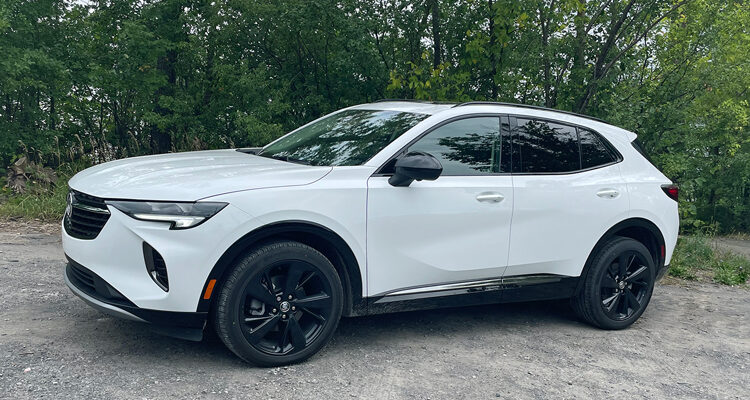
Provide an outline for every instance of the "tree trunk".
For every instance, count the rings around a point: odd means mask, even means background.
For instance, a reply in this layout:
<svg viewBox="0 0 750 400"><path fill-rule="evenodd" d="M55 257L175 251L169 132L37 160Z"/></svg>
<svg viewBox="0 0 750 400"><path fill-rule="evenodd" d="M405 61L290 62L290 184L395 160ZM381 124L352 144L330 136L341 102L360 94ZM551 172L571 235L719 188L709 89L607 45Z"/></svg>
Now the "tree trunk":
<svg viewBox="0 0 750 400"><path fill-rule="evenodd" d="M542 4L539 8L540 18L540 22L542 33L541 37L542 51L543 77L543 84L545 107L553 107L553 103L551 95L551 83L550 72L551 68L550 64L548 47L549 41L549 21L547 18L546 10Z"/></svg>
<svg viewBox="0 0 750 400"><path fill-rule="evenodd" d="M491 100L497 100L498 90L495 80L497 73L496 41L494 17L493 0L488 0L489 14L489 29L490 67L491 65L490 74Z"/></svg>
<svg viewBox="0 0 750 400"><path fill-rule="evenodd" d="M572 93L573 98L567 97L575 103L575 96L583 90L585 83L586 70L585 61L585 49L587 38L586 26L584 22L584 12L579 9L577 13L575 27L576 36L575 45L573 52L573 59L570 76ZM578 110L578 104L576 103L571 104L574 110Z"/></svg>
<svg viewBox="0 0 750 400"><path fill-rule="evenodd" d="M50 129L54 131L55 129L56 131L56 115L55 102L55 98L54 96L50 96Z"/></svg>
<svg viewBox="0 0 750 400"><path fill-rule="evenodd" d="M441 51L440 30L440 21L439 4L438 0L432 0L432 31L433 37L434 55L433 66L436 70L441 63L441 57L442 49Z"/></svg>
<svg viewBox="0 0 750 400"><path fill-rule="evenodd" d="M176 71L175 66L177 58L177 54L175 50L168 50L164 57L160 58L157 64L159 70L163 72L167 77L167 84L156 90L155 95L155 101L156 105L154 111L161 116L167 116L171 114L170 110L163 108L160 104L160 98L163 96L173 96L175 91L176 77ZM157 124L152 124L150 128L150 142L152 153L156 154L163 153L170 151L172 146L172 139L170 134L167 130L160 128Z"/></svg>

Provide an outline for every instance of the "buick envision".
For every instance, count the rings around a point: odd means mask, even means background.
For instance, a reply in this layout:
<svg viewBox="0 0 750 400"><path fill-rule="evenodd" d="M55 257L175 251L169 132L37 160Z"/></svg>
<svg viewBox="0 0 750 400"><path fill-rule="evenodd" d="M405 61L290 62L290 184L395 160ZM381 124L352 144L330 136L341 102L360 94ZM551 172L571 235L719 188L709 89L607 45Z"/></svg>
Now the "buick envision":
<svg viewBox="0 0 750 400"><path fill-rule="evenodd" d="M68 261L65 273L66 285L88 304L111 315L149 323L153 328L178 337L199 340L207 323L212 324L222 341L242 359L264 367L298 362L316 353L331 338L341 317L424 308L549 299L569 299L582 320L603 329L622 329L632 324L647 308L655 283L667 268L678 234L677 188L642 155L635 134L589 117L536 107L497 103L438 104L403 101L383 101L341 109L301 127L262 148L190 152L121 159L92 167L72 177L61 238Z"/></svg>

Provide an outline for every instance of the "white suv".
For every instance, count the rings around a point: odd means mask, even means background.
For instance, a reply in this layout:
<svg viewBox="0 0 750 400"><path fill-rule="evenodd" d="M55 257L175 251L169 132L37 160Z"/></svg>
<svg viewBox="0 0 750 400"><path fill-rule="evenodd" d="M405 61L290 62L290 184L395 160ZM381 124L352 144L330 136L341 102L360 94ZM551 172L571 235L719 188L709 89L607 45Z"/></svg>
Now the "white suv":
<svg viewBox="0 0 750 400"><path fill-rule="evenodd" d="M403 101L383 101L346 108L313 121L262 148L190 152L123 159L91 167L72 178L62 237L68 264L65 275L69 288L93 307L116 316L150 323L155 329L178 337L199 340L208 321L223 341L240 358L265 367L298 362L317 352L332 337L340 317L425 308L546 299L569 299L584 320L605 330L629 327L645 310L656 282L667 268L678 234L677 188L644 157L633 133L585 116L535 107L496 103L437 104Z"/></svg>

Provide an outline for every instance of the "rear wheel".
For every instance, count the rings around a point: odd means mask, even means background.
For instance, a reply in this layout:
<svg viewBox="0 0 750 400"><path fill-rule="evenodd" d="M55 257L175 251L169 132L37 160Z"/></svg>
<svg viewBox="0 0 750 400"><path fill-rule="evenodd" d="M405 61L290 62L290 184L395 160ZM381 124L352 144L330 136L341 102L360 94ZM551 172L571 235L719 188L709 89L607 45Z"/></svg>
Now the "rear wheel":
<svg viewBox="0 0 750 400"><path fill-rule="evenodd" d="M602 248L593 259L591 268L586 276L583 289L572 301L575 310L582 318L591 324L604 329L623 329L635 322L644 312L650 300L654 286L655 268L653 259L647 248L641 243L630 238L616 237Z"/></svg>
<svg viewBox="0 0 750 400"><path fill-rule="evenodd" d="M278 366L302 361L319 351L332 337L342 313L343 291L339 277L330 261L318 251L299 242L283 241L268 244L251 251L237 263L222 287L219 295L214 321L218 335L228 348L244 360L260 366Z"/></svg>

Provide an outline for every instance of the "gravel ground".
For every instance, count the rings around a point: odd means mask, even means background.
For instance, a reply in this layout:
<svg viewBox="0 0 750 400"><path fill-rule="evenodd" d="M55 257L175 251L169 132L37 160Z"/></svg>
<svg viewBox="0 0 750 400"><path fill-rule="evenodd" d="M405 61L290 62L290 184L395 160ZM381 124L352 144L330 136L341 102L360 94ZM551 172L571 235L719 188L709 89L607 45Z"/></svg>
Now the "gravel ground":
<svg viewBox="0 0 750 400"><path fill-rule="evenodd" d="M600 331L577 321L567 305L556 301L429 311L344 319L330 345L307 362L286 368L258 369L240 362L215 337L196 343L159 336L136 323L109 318L87 306L66 289L63 280L63 258L57 226L0 221L0 397L17 399L34 398L290 398L299 399L322 398L432 399L531 398L747 398L750 391L750 290L705 284L659 285L645 315L629 330L614 332Z"/></svg>

